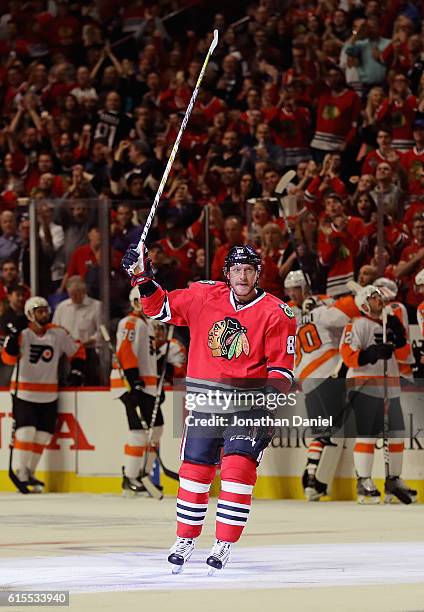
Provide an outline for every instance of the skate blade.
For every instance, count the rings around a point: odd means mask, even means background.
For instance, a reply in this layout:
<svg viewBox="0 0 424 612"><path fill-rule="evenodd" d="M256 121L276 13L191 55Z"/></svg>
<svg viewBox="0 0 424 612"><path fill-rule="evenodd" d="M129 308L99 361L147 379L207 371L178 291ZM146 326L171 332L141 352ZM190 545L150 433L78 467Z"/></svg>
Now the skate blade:
<svg viewBox="0 0 424 612"><path fill-rule="evenodd" d="M184 565L186 564L180 565L174 565L173 563L172 570L172 574L175 575L181 574L183 571Z"/></svg>
<svg viewBox="0 0 424 612"><path fill-rule="evenodd" d="M319 493L315 490L306 488L304 492L306 498L308 502L312 502L319 501L324 494Z"/></svg>
<svg viewBox="0 0 424 612"><path fill-rule="evenodd" d="M127 490L123 490L122 493L122 497L131 499L130 498L135 499L133 498L147 497L149 497L145 495L145 492L140 492L138 493L134 491Z"/></svg>
<svg viewBox="0 0 424 612"><path fill-rule="evenodd" d="M379 497L378 497L358 496L357 501L358 504L363 505L376 505L380 503L380 497Z"/></svg>
<svg viewBox="0 0 424 612"><path fill-rule="evenodd" d="M403 501L398 498L393 494L385 494L384 500L384 504L395 504L393 505L400 504L408 505L411 504L416 503L417 499L417 496L411 496L408 501Z"/></svg>

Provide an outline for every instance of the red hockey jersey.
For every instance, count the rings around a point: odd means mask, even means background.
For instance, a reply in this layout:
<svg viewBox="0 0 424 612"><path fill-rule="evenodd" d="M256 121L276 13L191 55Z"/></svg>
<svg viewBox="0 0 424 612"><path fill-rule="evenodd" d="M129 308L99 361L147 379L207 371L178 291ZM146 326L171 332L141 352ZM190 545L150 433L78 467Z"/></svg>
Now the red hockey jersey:
<svg viewBox="0 0 424 612"><path fill-rule="evenodd" d="M282 390L288 390L292 384L295 349L296 322L289 305L259 289L255 300L239 308L235 302L233 293L224 282L201 281L192 284L189 288L165 292L159 286L152 296L142 298L144 314L154 319L179 325L189 326L191 339L187 366L187 392L198 393L220 390L225 393L230 389L251 389L263 385L266 379L274 379ZM209 411L207 406L201 410Z"/></svg>

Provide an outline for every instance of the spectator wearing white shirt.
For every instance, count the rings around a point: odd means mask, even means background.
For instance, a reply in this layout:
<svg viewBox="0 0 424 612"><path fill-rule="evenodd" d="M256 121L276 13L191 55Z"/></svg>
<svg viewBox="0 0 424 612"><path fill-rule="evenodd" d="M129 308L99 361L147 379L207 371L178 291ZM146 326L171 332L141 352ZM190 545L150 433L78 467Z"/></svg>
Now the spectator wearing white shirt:
<svg viewBox="0 0 424 612"><path fill-rule="evenodd" d="M39 227L39 235L41 251L44 256L42 261L49 268L50 274L48 285L41 294L50 293L58 288L65 273L65 261L64 244L65 240L63 227L53 222L53 205L46 201L41 200L37 207Z"/></svg>
<svg viewBox="0 0 424 612"><path fill-rule="evenodd" d="M53 318L53 323L64 327L71 335L74 339L78 340L84 345L87 355L86 385L96 385L99 381L99 360L96 348L99 340L99 326L101 322L101 305L100 301L87 296L85 281L79 276L71 276L66 283L66 287L69 298L60 303L56 309Z"/></svg>

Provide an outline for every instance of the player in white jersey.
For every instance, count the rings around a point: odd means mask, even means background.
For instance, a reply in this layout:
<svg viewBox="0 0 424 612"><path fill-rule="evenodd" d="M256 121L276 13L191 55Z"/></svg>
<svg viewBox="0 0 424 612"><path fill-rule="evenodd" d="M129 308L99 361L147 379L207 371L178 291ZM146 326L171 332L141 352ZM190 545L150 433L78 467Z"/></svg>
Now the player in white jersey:
<svg viewBox="0 0 424 612"><path fill-rule="evenodd" d="M407 343L404 346L395 350L395 355L398 363L401 381L406 381L413 382L413 378L412 365L414 361L410 339L409 321L406 308L403 303L396 300L398 292L398 287L395 281L384 277L380 277L375 280L373 284L380 289L389 313L397 317L402 324L405 330Z"/></svg>
<svg viewBox="0 0 424 612"><path fill-rule="evenodd" d="M408 493L412 500L416 495L416 491L410 490L400 477L402 465L404 445L404 422L400 402L400 377L395 351L404 347L407 341L405 330L397 317L389 314L387 318L387 341L383 342L382 316L384 305L383 295L377 287L371 285L360 289L355 297L356 304L362 315L347 325L344 331L340 347L343 359L348 369L346 377L349 405L352 409L355 426L356 443L354 449L354 463L358 478L357 489L359 503L379 503L380 493L372 479L372 472L375 444L376 440L385 433L388 437L389 449L390 476L385 481L385 492L388 499L398 487ZM387 394L389 401L389 431L384 433L384 360L387 364L386 371Z"/></svg>
<svg viewBox="0 0 424 612"><path fill-rule="evenodd" d="M117 360L111 372L111 389L114 395L122 401L125 406L129 429L124 450L124 459L122 489L124 495L137 495L146 491L139 478L145 452L149 453L146 472L150 473L155 457L155 449L161 437L164 423L162 411L159 409L153 428L152 443L151 449L146 447L147 437L146 426L150 427L157 387L157 358L155 344L155 323L144 316L137 291L133 289L130 294L129 299L132 309L131 313L119 321L117 332L117 343L116 350Z"/></svg>
<svg viewBox="0 0 424 612"><path fill-rule="evenodd" d="M130 293L129 299L133 311L119 322L117 332L117 360L111 373L111 390L125 405L129 429L127 440L124 449L124 459L122 488L124 495L137 495L143 493L145 489L139 478L145 452L149 454L145 472L150 473L156 454L156 449L163 431L164 420L160 407L154 423L151 447L146 448L147 438L146 426L150 427L157 389L158 371L157 363L159 357L156 345L157 324L143 315L138 289L134 288ZM169 363L179 366L184 364L183 347L178 347L172 340L173 346L168 355Z"/></svg>
<svg viewBox="0 0 424 612"><path fill-rule="evenodd" d="M332 416L335 430L340 426L344 408L344 380L338 377L340 366L339 344L341 332L348 320L346 316L341 310L330 306L335 301L327 296L311 296L302 271L293 271L285 278L285 289L291 300L290 305L295 310L297 322L296 343L295 377L305 395L305 402L308 418L327 417ZM317 501L326 493L334 475L344 442L331 439L331 431L327 428L312 428L314 439L309 443L305 470L301 481L308 501ZM317 477L318 468L321 479Z"/></svg>
<svg viewBox="0 0 424 612"><path fill-rule="evenodd" d="M71 370L69 381L70 386L81 386L83 379L82 371L86 352L79 342L75 341L64 328L49 323L50 317L50 309L48 303L44 298L35 296L25 302L25 314L30 322L28 327L22 331L12 327L2 350L2 359L4 363L14 366L10 387L12 391L13 412L16 428L13 453L17 469L13 471L20 484L18 489L24 493L41 491L44 483L35 478L35 471L45 447L49 444L56 425L58 389L58 367L61 356L65 354L71 362Z"/></svg>
<svg viewBox="0 0 424 612"><path fill-rule="evenodd" d="M424 339L424 299L419 305L417 309L417 320L419 327L421 335ZM424 295L424 269L416 274L415 279L415 283L416 291Z"/></svg>

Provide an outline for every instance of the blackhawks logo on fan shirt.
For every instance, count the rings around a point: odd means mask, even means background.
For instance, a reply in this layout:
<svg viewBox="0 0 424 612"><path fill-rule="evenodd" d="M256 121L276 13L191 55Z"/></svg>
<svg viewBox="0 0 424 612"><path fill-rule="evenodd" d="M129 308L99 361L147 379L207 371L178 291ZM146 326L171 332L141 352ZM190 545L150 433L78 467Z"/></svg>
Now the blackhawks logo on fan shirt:
<svg viewBox="0 0 424 612"><path fill-rule="evenodd" d="M241 326L240 322L236 319L226 316L223 320L217 321L213 324L208 333L208 345L214 357L218 356L223 357L229 360L237 358L243 353L248 356L251 348L246 334L247 329Z"/></svg>

